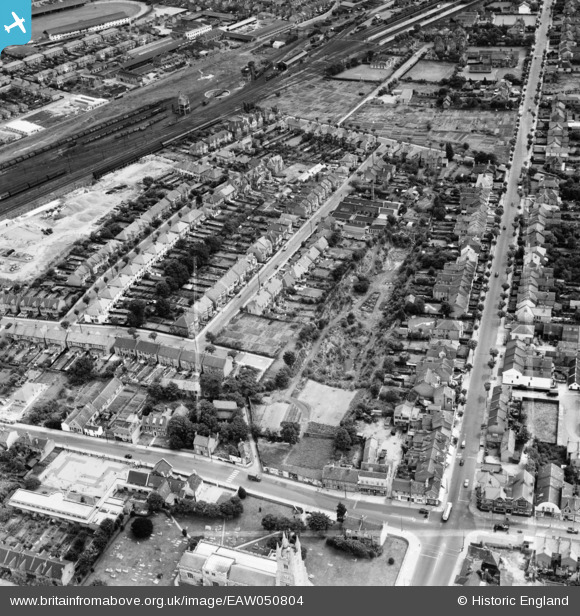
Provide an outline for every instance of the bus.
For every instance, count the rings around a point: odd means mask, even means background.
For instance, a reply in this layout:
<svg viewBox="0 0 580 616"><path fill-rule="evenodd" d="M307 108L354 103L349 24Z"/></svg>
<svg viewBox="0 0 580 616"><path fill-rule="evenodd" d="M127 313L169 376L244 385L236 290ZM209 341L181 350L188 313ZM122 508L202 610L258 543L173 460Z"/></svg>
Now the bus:
<svg viewBox="0 0 580 616"><path fill-rule="evenodd" d="M443 512L442 517L442 521L446 522L449 519L452 508L452 503L448 502Z"/></svg>

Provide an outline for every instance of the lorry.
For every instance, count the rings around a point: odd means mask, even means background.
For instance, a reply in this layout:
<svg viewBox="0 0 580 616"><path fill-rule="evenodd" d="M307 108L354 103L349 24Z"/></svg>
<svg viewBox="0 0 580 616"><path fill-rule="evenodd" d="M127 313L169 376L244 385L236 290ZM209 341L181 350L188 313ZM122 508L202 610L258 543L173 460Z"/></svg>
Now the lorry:
<svg viewBox="0 0 580 616"><path fill-rule="evenodd" d="M255 473L251 474L248 474L248 479L251 481L260 482L262 479L262 474L260 473Z"/></svg>

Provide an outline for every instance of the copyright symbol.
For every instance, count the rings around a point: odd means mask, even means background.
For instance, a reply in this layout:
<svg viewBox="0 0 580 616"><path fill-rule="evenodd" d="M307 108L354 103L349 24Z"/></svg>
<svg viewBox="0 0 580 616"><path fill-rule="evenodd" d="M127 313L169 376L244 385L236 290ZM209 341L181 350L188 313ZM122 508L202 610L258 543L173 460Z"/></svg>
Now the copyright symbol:
<svg viewBox="0 0 580 616"><path fill-rule="evenodd" d="M459 596L461 597L458 597L458 604L461 606L465 606L467 603L467 597L463 596Z"/></svg>

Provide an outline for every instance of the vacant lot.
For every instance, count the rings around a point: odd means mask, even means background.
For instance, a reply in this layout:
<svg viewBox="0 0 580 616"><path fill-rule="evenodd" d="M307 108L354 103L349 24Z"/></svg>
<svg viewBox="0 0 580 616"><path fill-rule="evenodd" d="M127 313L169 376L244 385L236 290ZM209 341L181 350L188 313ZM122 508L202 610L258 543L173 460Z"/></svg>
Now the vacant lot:
<svg viewBox="0 0 580 616"><path fill-rule="evenodd" d="M310 412L309 421L335 426L338 426L346 413L352 400L356 394L356 391L348 391L341 389L331 387L309 380L304 388L299 395L298 399L310 408Z"/></svg>
<svg viewBox="0 0 580 616"><path fill-rule="evenodd" d="M557 442L558 408L558 403L539 400L523 400L523 409L527 416L528 427L533 436L543 442L554 444Z"/></svg>
<svg viewBox="0 0 580 616"><path fill-rule="evenodd" d="M296 334L295 329L300 325L271 320L263 317L244 314L231 322L219 335L216 344L227 347L236 348L249 352L271 357L276 356L279 352Z"/></svg>
<svg viewBox="0 0 580 616"><path fill-rule="evenodd" d="M407 549L407 542L398 538L388 537L383 547L383 553L380 557L371 560L359 559L326 546L325 539L312 537L301 537L301 545L307 548L306 566L312 582L315 586L394 586L404 557ZM393 557L396 561L392 566L388 564L389 557Z"/></svg>
<svg viewBox="0 0 580 616"><path fill-rule="evenodd" d="M366 83L350 83L342 81L324 80L318 79L304 83L299 87L293 87L284 91L281 98L269 97L263 102L267 106L276 105L281 112L309 119L319 118L323 121L335 122L345 114L348 110L360 101L361 93L366 96L374 86Z"/></svg>
<svg viewBox="0 0 580 616"><path fill-rule="evenodd" d="M290 411L291 407L296 407L291 402L281 401L277 401L269 404L257 405L254 407L253 420L264 430L271 430L275 431L279 430L282 422L290 420ZM291 419L293 421L300 421L300 417Z"/></svg>
<svg viewBox="0 0 580 616"><path fill-rule="evenodd" d="M334 447L332 439L311 437L303 437L298 444L291 446L284 443L271 443L263 439L259 439L258 446L262 462L265 467L278 469L283 476L296 479L297 474L320 480L322 476L322 467L333 459Z"/></svg>
<svg viewBox="0 0 580 616"><path fill-rule="evenodd" d="M305 437L300 440L300 442L293 447L285 460L287 465L315 470L322 469L332 458L334 450L334 440L323 438Z"/></svg>
<svg viewBox="0 0 580 616"><path fill-rule="evenodd" d="M423 80L433 82L438 82L445 78L451 77L454 71L456 65L451 63L424 60L420 60L409 72L404 75L404 79Z"/></svg>
<svg viewBox="0 0 580 616"><path fill-rule="evenodd" d="M340 74L336 75L335 79L342 80L374 82L381 82L388 78L394 71L390 68L380 69L376 68L372 68L368 65L361 65L356 67L348 69Z"/></svg>

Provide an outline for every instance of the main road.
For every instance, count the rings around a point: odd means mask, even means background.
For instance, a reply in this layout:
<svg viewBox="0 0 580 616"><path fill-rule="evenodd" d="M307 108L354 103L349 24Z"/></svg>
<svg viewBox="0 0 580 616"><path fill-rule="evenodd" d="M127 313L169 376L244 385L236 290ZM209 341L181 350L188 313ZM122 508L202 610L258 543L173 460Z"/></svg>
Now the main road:
<svg viewBox="0 0 580 616"><path fill-rule="evenodd" d="M454 504L449 522L440 524L447 532L436 536L435 541L423 546L424 553L416 570L413 585L447 585L451 583L450 577L458 554L462 547L464 534L475 528L475 520L468 508L476 470L477 457L480 449L481 425L484 417L486 396L484 385L491 377L491 370L488 365L490 347L495 347L500 325L499 304L502 285L506 280L507 256L509 246L513 243L512 224L518 210L513 204L519 200L517 189L522 167L527 155L527 140L533 125L533 117L530 109L535 109L534 99L541 72L542 57L546 48L552 0L544 2L526 89L521 107L523 111L516 139L512 164L509 171L502 224L506 229L501 231L498 237L489 285L478 333L479 340L474 356L460 441L465 440L466 446L464 451L465 465L454 467L449 486L448 501ZM471 482L469 490L462 487L466 478Z"/></svg>

